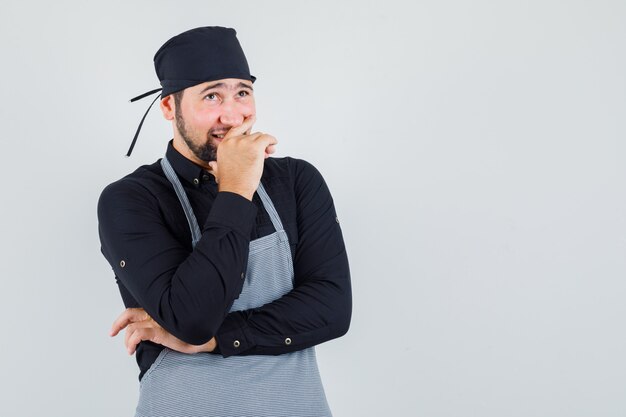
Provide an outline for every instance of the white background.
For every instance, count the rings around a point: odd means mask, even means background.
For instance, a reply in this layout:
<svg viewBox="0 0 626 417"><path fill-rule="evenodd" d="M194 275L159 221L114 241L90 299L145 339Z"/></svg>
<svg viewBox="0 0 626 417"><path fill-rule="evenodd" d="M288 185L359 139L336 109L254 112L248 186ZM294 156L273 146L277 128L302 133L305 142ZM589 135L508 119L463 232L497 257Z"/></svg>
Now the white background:
<svg viewBox="0 0 626 417"><path fill-rule="evenodd" d="M626 416L626 372L624 321L626 310L626 194L625 190L626 4L622 1L324 1L133 1L61 2L3 2L0 14L0 114L2 125L1 301L0 416L132 416L138 395L137 363L123 351L123 338L108 338L108 329L123 307L110 267L98 250L96 203L103 186L162 156L172 131L156 107L149 115L132 158L123 157L149 98L129 105L129 98L158 86L151 59L159 46L172 36L196 26L218 25L235 27L255 76L259 129L279 138L279 155L308 159L322 172L334 196L351 262L354 302L353 324L347 336L318 347L319 363L334 417L369 416Z"/></svg>

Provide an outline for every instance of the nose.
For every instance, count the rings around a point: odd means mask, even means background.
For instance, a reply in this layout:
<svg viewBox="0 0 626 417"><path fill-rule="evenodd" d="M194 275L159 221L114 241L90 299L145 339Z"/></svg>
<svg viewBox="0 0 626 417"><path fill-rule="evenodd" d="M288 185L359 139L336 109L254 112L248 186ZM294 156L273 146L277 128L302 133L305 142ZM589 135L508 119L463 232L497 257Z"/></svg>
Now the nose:
<svg viewBox="0 0 626 417"><path fill-rule="evenodd" d="M220 122L225 125L230 126L238 126L242 124L244 119L243 112L238 107L236 103L229 103L225 102L222 106L222 111L220 117Z"/></svg>

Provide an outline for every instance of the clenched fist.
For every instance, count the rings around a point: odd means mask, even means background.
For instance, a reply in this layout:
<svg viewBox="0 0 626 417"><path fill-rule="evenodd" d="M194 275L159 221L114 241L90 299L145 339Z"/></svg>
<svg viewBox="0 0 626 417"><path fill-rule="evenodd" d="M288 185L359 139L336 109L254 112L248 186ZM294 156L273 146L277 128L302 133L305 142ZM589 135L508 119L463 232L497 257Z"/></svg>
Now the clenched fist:
<svg viewBox="0 0 626 417"><path fill-rule="evenodd" d="M271 154L275 152L275 146L278 142L273 136L259 132L247 134L255 122L255 115L246 118L242 124L231 128L219 144L217 150L217 161L210 162L211 170L219 185L219 191L226 191L239 194L251 201L254 194L258 187L263 170L264 160Z"/></svg>

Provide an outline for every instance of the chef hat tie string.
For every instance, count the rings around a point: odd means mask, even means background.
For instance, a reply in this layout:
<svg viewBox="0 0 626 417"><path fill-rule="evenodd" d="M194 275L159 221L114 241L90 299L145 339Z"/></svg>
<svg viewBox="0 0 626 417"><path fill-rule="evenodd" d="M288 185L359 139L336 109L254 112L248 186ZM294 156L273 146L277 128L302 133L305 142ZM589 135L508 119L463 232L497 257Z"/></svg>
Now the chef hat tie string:
<svg viewBox="0 0 626 417"><path fill-rule="evenodd" d="M135 145L140 131L146 117L152 106L153 106L157 99L159 99L161 95L159 93L155 98L150 105L144 114L139 124L130 146L126 156L129 158ZM158 88L145 93L131 99L130 102L133 102L141 99L151 95L162 90L162 88Z"/></svg>
<svg viewBox="0 0 626 417"><path fill-rule="evenodd" d="M216 26L194 28L174 36L161 46L154 56L154 65L156 73L162 88L155 89L133 98L131 102L136 101L160 91L160 93L149 106L140 122L127 154L129 157L135 145L146 116L156 100L202 83L230 78L248 80L253 83L257 79L250 74L248 63L237 37L235 29Z"/></svg>

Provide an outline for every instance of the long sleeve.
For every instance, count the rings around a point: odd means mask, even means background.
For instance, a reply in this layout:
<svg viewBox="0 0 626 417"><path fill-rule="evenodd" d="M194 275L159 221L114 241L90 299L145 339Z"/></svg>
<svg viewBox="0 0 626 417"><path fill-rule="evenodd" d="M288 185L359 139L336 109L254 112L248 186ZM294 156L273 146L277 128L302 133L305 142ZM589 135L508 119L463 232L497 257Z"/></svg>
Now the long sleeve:
<svg viewBox="0 0 626 417"><path fill-rule="evenodd" d="M123 179L110 185L102 192L98 204L99 231L103 254L111 265L116 275L136 301L163 327L179 339L192 344L203 344L214 336L233 302L241 290L247 263L251 229L254 225L257 209L255 205L243 197L233 193L219 192L202 228L202 237L191 253L172 234L164 223L158 198L139 183L131 179Z"/></svg>
<svg viewBox="0 0 626 417"><path fill-rule="evenodd" d="M341 230L330 192L320 173L311 164L302 160L292 159L295 174L293 183L296 201L298 238L294 261L294 288L284 296L259 308L234 312L227 315L217 333L218 350L223 356L261 354L280 354L303 349L343 335L349 328L352 306L350 275L347 255Z"/></svg>

